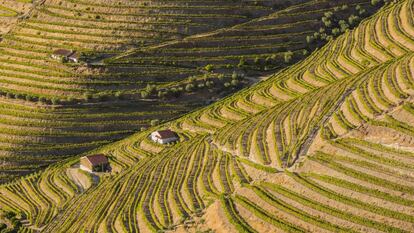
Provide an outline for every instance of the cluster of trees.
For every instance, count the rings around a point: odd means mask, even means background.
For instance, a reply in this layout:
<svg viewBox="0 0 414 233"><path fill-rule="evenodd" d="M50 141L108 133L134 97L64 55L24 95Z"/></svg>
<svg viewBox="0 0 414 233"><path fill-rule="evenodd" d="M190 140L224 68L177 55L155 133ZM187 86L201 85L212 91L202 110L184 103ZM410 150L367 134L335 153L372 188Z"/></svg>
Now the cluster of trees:
<svg viewBox="0 0 414 233"><path fill-rule="evenodd" d="M10 99L16 99L29 101L34 102L38 102L46 104L57 104L61 101L57 98L47 98L43 96L35 96L28 94L17 93L9 92L1 92L0 90L0 95L4 96Z"/></svg>
<svg viewBox="0 0 414 233"><path fill-rule="evenodd" d="M88 92L83 95L83 100L80 98L76 100L74 96L69 96L65 98L52 97L52 98L44 96L37 96L29 94L17 93L12 92L0 91L0 96L3 96L9 99L25 100L31 102L38 102L42 104L49 104L53 105L64 104L71 104L85 101L86 102L94 100L97 101L104 101L116 99L123 99L124 97L120 91L112 93L103 93L93 94Z"/></svg>
<svg viewBox="0 0 414 233"><path fill-rule="evenodd" d="M155 98L178 97L182 94L183 90L184 90L183 87L162 88L160 88L155 85L148 84L145 89L140 92L141 98L146 99L151 98Z"/></svg>
<svg viewBox="0 0 414 233"><path fill-rule="evenodd" d="M237 68L241 69L255 67L256 69L265 70L270 70L284 65L293 63L295 54L291 51L290 50L279 54L274 54L266 56L257 56L253 58L255 59L247 60L243 55L240 59L238 65L237 63Z"/></svg>
<svg viewBox="0 0 414 233"><path fill-rule="evenodd" d="M231 79L226 82L223 83L224 87L228 88L230 87L237 88L241 86L241 82L244 78L244 75L242 74L236 73L238 72L233 72L232 76L231 74Z"/></svg>
<svg viewBox="0 0 414 233"><path fill-rule="evenodd" d="M202 80L196 80L196 77L189 78L189 82L178 86L165 88L165 87L160 88L155 85L148 84L140 93L142 99L154 98L158 98L163 99L170 97L178 98L185 93L190 93L195 91L209 89L218 88L218 89L231 87L236 88L240 87L245 76L234 71L231 76L227 76L223 74L216 75L206 74ZM208 65L204 68L207 70L212 70L213 65Z"/></svg>
<svg viewBox="0 0 414 233"><path fill-rule="evenodd" d="M306 40L308 44L313 44L331 40L336 37L348 30L353 28L358 25L362 18L368 16L368 12L361 5L357 5L354 9L349 9L349 5L343 5L338 7L335 7L333 11L329 11L324 13L324 15L321 19L321 26L319 30L312 35L307 36ZM387 0L371 0L372 7L380 7L384 4L388 2Z"/></svg>
<svg viewBox="0 0 414 233"><path fill-rule="evenodd" d="M0 233L17 233L22 226L20 219L18 219L16 214L13 212L6 212L2 214L1 218L5 220L10 223L11 227L9 227L4 223L0 223Z"/></svg>

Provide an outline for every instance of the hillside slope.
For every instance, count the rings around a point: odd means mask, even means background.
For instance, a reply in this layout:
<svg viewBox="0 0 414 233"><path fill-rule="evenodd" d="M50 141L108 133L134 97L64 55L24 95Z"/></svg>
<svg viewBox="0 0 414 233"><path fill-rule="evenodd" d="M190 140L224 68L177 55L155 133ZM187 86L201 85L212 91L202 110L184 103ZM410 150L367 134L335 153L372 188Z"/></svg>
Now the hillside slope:
<svg viewBox="0 0 414 233"><path fill-rule="evenodd" d="M337 15L346 18L353 14L360 14L356 9L358 5L370 14L380 6L372 7L369 0L333 1L298 0L289 2L278 0L253 1L120 1L116 4L104 0L94 1L68 0L22 1L3 0L2 6L22 13L5 18L14 17L0 44L0 184L40 169L52 163L126 137L156 122L172 119L225 96L256 81L263 75L286 66L302 58L303 48L310 49L306 41L306 37L319 30L324 13L338 9ZM58 49L67 49L79 52L83 61L78 64L51 59L51 53ZM293 51L293 59L288 63L282 62L284 54L287 50ZM252 58L258 55L258 63L252 66ZM292 43L284 44L287 38L292 38ZM238 65L242 59L247 59L243 66ZM205 65L212 65L212 70L207 70ZM225 47L217 49L217 43ZM309 26L304 32L304 23Z"/></svg>
<svg viewBox="0 0 414 233"><path fill-rule="evenodd" d="M100 181L89 187L79 185L68 170L78 162L73 157L42 172L1 187L0 203L1 209L19 212L29 223L25 231L34 230L33 226L42 228L44 232L154 232L168 229L180 232L212 229L219 232L411 232L414 226L414 179L413 175L414 161L413 143L414 131L414 24L413 20L414 0L404 0L386 7L353 30L349 31L301 62L276 74L270 78L219 102L175 120L90 152L107 154L111 158L112 174L101 177ZM174 145L162 146L152 143L147 136L156 128L171 128L179 132L181 142Z"/></svg>

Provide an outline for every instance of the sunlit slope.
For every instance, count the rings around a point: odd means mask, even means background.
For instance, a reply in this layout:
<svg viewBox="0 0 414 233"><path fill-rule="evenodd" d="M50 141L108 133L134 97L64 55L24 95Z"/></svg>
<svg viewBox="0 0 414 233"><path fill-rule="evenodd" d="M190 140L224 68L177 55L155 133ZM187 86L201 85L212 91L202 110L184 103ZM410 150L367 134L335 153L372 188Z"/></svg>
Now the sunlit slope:
<svg viewBox="0 0 414 233"><path fill-rule="evenodd" d="M369 1L360 0L346 1L310 1L284 2L288 7L275 10L273 13L263 16L241 24L206 33L197 34L186 38L154 46L143 47L133 52L129 52L111 61L115 64L133 64L137 65L150 63L169 64L186 67L203 67L207 65L213 65L214 69L224 72L230 72L236 69L262 72L279 69L285 66L283 56L286 51L292 51L296 57L302 57L303 50L310 50L313 45L306 42L306 37L312 35L322 27L320 20L326 12L339 9L346 4L347 10L335 12L338 18L348 14L352 14L352 10L358 5L366 9L373 8ZM243 66L239 65L241 60L245 62Z"/></svg>
<svg viewBox="0 0 414 233"><path fill-rule="evenodd" d="M5 0L4 6L21 12L14 17L15 21L0 43L0 108L0 184L19 176L32 172L60 159L89 150L125 137L150 124L151 120L161 120L171 119L221 97L237 88L224 88L225 81L218 81L219 73L214 70L211 74L203 68L206 63L192 64L177 62L175 58L180 59L184 49L187 61L196 61L195 57L210 61L210 51L213 57L217 55L220 64L223 53L236 55L232 61L239 60L241 55L252 57L259 54L283 56L285 49L300 52L307 44L305 36L318 29L321 16L326 12L347 3L351 11L359 4L368 10L369 0L337 1L321 1L301 0L288 3L280 0L247 2L241 1L137 1L119 1L115 4L107 1L52 0L27 2ZM69 49L82 53L89 64L63 63L50 57L55 49ZM104 63L102 59L118 55L132 54L135 60L135 51L149 50L164 58L142 56L142 61L129 63L122 59L116 60L112 63ZM211 79L216 83L213 88L198 88L189 92L185 90L186 84L196 79L195 86ZM171 91L173 87L182 87L180 98L170 95L165 98L158 98L158 92ZM151 84L159 88L152 97L142 97L141 91ZM229 45L231 50L221 49L218 55L213 49L218 44ZM287 37L296 42L288 45L283 42ZM231 80L232 67L227 73L226 78ZM194 44L194 49L185 49L188 43ZM221 127L222 121L213 125ZM304 24L312 26L304 30ZM251 47L263 48L257 50Z"/></svg>
<svg viewBox="0 0 414 233"><path fill-rule="evenodd" d="M153 106L151 102L138 101L133 103L124 101L99 105L92 104L83 106L53 106L38 104L28 104L21 101L0 98L0 180L4 182L19 176L27 174L68 157L87 151L123 138L132 134L141 128L150 124L151 119L164 119L185 113L191 106L178 103Z"/></svg>
<svg viewBox="0 0 414 233"><path fill-rule="evenodd" d="M205 102L189 100L179 100L168 103L164 100L140 101L140 90L149 84L158 85L172 83L198 73L196 70L178 67L165 67L161 70L159 66L150 65L133 68L97 66L92 68L84 64L63 63L49 57L55 49L66 49L83 53L89 60L101 56L106 57L134 48L176 39L198 33L238 24L272 12L271 5L272 1L257 5L249 3L241 5L239 1L233 2L207 1L145 2L120 1L115 4L105 1L36 1L32 4L25 1L9 1L5 0L0 9L14 9L14 14L0 17L11 24L0 40L0 93L1 97L0 150L0 182L11 180L17 176L31 172L60 159L118 140L139 130L155 119L162 120L171 118L193 109Z"/></svg>
<svg viewBox="0 0 414 233"><path fill-rule="evenodd" d="M229 26L248 21L250 19L271 13L271 8L266 2L256 5L249 3L241 5L239 1L230 2L214 1L173 1L169 2L151 1L146 2L120 1L115 4L105 1L90 1L66 0L62 1L48 0L38 5L28 18L23 20L4 36L4 40L0 44L1 48L0 61L2 61L1 77L2 85L0 90L4 92L17 93L34 97L55 98L64 100L68 97L75 99L83 99L85 93L111 96L118 90L129 92L146 86L144 78L139 73L149 74L155 72L154 68L150 66L130 71L117 80L105 76L105 67L86 71L86 67L79 69L63 64L50 58L50 54L57 49L68 49L84 53L87 57L92 58L98 55L109 56L133 48L151 45ZM177 75L177 70L171 72ZM190 75L194 71L187 71ZM115 70L111 72L123 72Z"/></svg>
<svg viewBox="0 0 414 233"><path fill-rule="evenodd" d="M45 171L0 188L0 204L3 209L23 212L32 226L43 227L44 232L80 232L84 231L109 232L146 232L186 227L193 231L211 229L227 232L409 232L413 230L414 170L414 156L412 143L414 118L412 95L414 90L414 47L413 0L406 0L389 6L361 24L356 30L346 33L307 59L240 93L162 126L171 128L180 133L181 142L172 146L155 145L148 138L151 129L90 153L102 152L110 156L113 174L86 190L75 183L67 168L76 162L76 158L51 167Z"/></svg>

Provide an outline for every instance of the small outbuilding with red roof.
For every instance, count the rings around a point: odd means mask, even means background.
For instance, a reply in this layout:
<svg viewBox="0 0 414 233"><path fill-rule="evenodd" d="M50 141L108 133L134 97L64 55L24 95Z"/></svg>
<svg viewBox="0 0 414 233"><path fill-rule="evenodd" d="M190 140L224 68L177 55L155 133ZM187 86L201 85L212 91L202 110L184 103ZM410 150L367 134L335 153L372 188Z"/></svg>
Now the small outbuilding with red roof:
<svg viewBox="0 0 414 233"><path fill-rule="evenodd" d="M165 144L177 141L179 139L176 133L168 129L164 130L162 130L156 131L151 133L151 139L155 142L162 144Z"/></svg>
<svg viewBox="0 0 414 233"><path fill-rule="evenodd" d="M108 159L105 155L99 154L95 155L90 155L82 157L81 156L80 163L80 168L83 170L90 172L104 172L109 170L109 163Z"/></svg>

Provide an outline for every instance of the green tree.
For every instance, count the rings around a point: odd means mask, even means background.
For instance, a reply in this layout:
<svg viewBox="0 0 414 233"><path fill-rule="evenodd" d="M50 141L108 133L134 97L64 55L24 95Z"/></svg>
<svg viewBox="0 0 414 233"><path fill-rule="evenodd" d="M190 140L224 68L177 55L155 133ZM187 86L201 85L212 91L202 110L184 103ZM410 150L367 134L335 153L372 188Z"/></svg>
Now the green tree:
<svg viewBox="0 0 414 233"><path fill-rule="evenodd" d="M150 125L153 126L159 125L160 121L159 119L155 119L150 121Z"/></svg>
<svg viewBox="0 0 414 233"><path fill-rule="evenodd" d="M284 59L285 63L290 63L293 57L293 53L292 51L288 51L284 53Z"/></svg>
<svg viewBox="0 0 414 233"><path fill-rule="evenodd" d="M371 0L371 5L375 6L379 4L380 2L380 0Z"/></svg>
<svg viewBox="0 0 414 233"><path fill-rule="evenodd" d="M335 36L339 35L340 33L340 29L338 28L333 28L332 30L332 34Z"/></svg>
<svg viewBox="0 0 414 233"><path fill-rule="evenodd" d="M359 16L351 15L348 19L348 21L349 25L354 26L359 22L360 18Z"/></svg>
<svg viewBox="0 0 414 233"><path fill-rule="evenodd" d="M309 35L306 37L306 40L309 45L310 44L314 42L314 37Z"/></svg>
<svg viewBox="0 0 414 233"><path fill-rule="evenodd" d="M186 91L189 92L193 91L194 87L194 84L190 84L192 83L188 84L187 84L185 88Z"/></svg>
<svg viewBox="0 0 414 233"><path fill-rule="evenodd" d="M236 87L240 84L239 80L235 79L234 79L231 81L231 85L235 87Z"/></svg>
<svg viewBox="0 0 414 233"><path fill-rule="evenodd" d="M210 64L209 64L205 66L205 70L209 72L210 72L214 69L214 65Z"/></svg>
<svg viewBox="0 0 414 233"><path fill-rule="evenodd" d="M244 66L245 66L246 62L245 63L245 59L246 58L242 57L241 56L238 66L240 68Z"/></svg>
<svg viewBox="0 0 414 233"><path fill-rule="evenodd" d="M141 91L140 96L141 94L141 98L145 99L149 97L149 93L146 91Z"/></svg>
<svg viewBox="0 0 414 233"><path fill-rule="evenodd" d="M56 98L52 98L51 101L53 105L57 105L59 102L60 101Z"/></svg>

